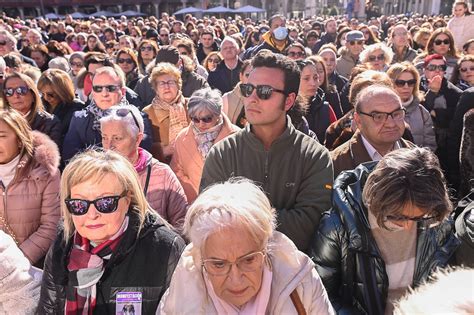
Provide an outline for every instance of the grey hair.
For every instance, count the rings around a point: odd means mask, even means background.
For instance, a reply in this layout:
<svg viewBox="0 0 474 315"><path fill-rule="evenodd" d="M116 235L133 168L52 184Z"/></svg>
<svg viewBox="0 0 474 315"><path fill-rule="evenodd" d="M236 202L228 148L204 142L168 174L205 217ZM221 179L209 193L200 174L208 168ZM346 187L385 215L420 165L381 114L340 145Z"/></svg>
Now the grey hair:
<svg viewBox="0 0 474 315"><path fill-rule="evenodd" d="M251 236L253 240L263 248L267 246L269 240L272 236L276 226L276 214L264 192L250 180L243 178L233 178L225 182L213 185L202 192L189 208L185 218L184 229L185 234L196 248L202 249L209 236L224 229L231 227L243 227Z"/></svg>
<svg viewBox="0 0 474 315"><path fill-rule="evenodd" d="M233 38L229 36L225 36L220 45L220 47L221 45L222 47L225 42L231 42L237 50L238 48L239 50L239 46L236 40Z"/></svg>
<svg viewBox="0 0 474 315"><path fill-rule="evenodd" d="M13 43L13 50L16 51L17 51L17 44L18 40L16 39L14 35L9 32L5 30L0 30L0 35L4 35L9 41Z"/></svg>
<svg viewBox="0 0 474 315"><path fill-rule="evenodd" d="M70 68L68 60L64 57L55 57L49 61L48 66L51 69L58 69L62 70L67 73L69 73L71 69Z"/></svg>
<svg viewBox="0 0 474 315"><path fill-rule="evenodd" d="M118 65L114 64L112 65L114 66L104 66L99 68L95 71L94 76L92 79L92 82L96 76L104 74L107 74L112 77L117 77L121 88L125 87L125 79L124 74L120 67Z"/></svg>
<svg viewBox="0 0 474 315"><path fill-rule="evenodd" d="M132 105L115 105L109 108L109 114L105 116L100 119L101 127L105 123L112 121L115 121L123 123L129 135L136 139L139 133L144 131L144 122L142 117L138 108ZM121 109L127 109L131 112L125 116L121 116L117 115L117 110ZM137 120L138 126L137 125L133 117Z"/></svg>
<svg viewBox="0 0 474 315"><path fill-rule="evenodd" d="M5 71L6 67L6 65L5 61L1 55L0 57L0 69L1 71Z"/></svg>
<svg viewBox="0 0 474 315"><path fill-rule="evenodd" d="M385 64L391 64L394 54L392 50L386 44L382 43L377 43L370 45L366 46L362 52L360 54L359 59L361 63L365 63L368 62L369 55L375 51L378 50L382 50L385 57Z"/></svg>
<svg viewBox="0 0 474 315"><path fill-rule="evenodd" d="M362 105L367 103L371 101L375 97L381 96L382 95L395 100L401 105L402 103L400 98L396 92L392 89L386 86L378 84L368 86L362 89L357 95L354 107L356 112L360 110Z"/></svg>
<svg viewBox="0 0 474 315"><path fill-rule="evenodd" d="M70 55L69 57L69 61L73 61L75 59L79 59L83 62L84 62L84 58L85 54L86 53L82 52L78 51L80 52L75 52Z"/></svg>
<svg viewBox="0 0 474 315"><path fill-rule="evenodd" d="M188 115L191 117L195 115L202 110L206 110L210 111L213 115L218 116L220 115L222 110L223 104L221 93L220 91L216 89L205 88L196 91L192 94L189 100L188 105Z"/></svg>

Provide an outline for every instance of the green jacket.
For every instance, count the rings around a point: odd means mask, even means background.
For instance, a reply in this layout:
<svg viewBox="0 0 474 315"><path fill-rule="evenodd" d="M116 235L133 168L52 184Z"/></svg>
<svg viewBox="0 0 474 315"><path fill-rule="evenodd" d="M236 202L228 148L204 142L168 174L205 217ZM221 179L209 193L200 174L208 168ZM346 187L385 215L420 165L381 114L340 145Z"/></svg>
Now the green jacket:
<svg viewBox="0 0 474 315"><path fill-rule="evenodd" d="M201 191L212 184L225 181L233 177L245 177L254 181L263 188L277 212L277 229L288 236L300 250L304 251L308 249L311 236L317 228L322 213L330 208L331 192L333 180L333 167L328 150L311 138L296 130L293 126L289 118L287 118L287 128L279 138L275 140L267 152L263 145L252 132L249 126L217 143L210 151L205 162L200 187Z"/></svg>

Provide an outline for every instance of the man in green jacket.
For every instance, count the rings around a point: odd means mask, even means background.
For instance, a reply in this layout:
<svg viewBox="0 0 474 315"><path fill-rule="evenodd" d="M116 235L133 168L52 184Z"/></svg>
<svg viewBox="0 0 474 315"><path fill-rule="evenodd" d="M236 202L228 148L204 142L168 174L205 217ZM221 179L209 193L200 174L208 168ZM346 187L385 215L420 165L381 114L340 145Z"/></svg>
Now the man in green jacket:
<svg viewBox="0 0 474 315"><path fill-rule="evenodd" d="M277 212L278 230L287 235L301 251L307 251L311 237L318 225L322 213L330 208L331 191L333 179L333 166L328 151L316 141L295 129L286 113L293 105L299 89L300 73L295 62L280 54L274 54L267 50L262 50L252 60L252 70L248 78L248 84L240 84L244 102L246 117L249 123L243 130L222 140L213 147L206 158L201 181L201 190L214 183L225 181L232 177L246 177L261 185Z"/></svg>

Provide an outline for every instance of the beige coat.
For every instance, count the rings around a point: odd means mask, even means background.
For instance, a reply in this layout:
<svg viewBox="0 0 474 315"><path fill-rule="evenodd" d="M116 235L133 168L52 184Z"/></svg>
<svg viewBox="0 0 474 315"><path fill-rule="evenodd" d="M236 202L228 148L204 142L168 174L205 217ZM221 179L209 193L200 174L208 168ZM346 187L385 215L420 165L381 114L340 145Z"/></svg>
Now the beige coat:
<svg viewBox="0 0 474 315"><path fill-rule="evenodd" d="M189 126L182 130L176 139L174 153L171 163L171 168L176 174L183 187L189 204L191 204L196 198L198 194L204 163L204 159L198 150L196 141L192 130L192 126ZM231 123L225 114L223 114L224 123L222 128L216 139L214 144L233 133L237 132L239 128Z"/></svg>
<svg viewBox="0 0 474 315"><path fill-rule="evenodd" d="M0 204L0 216L6 219L23 253L32 263L36 263L45 256L51 244L56 237L56 228L60 215L59 191L60 183L60 174L58 170L59 160L59 152L56 144L45 135L34 131L34 155L31 159L26 157L21 158L14 178L7 188L0 187L3 198ZM8 232L7 226L0 224L0 229Z"/></svg>
<svg viewBox="0 0 474 315"><path fill-rule="evenodd" d="M227 115L230 120L232 124L236 124L239 122L237 120L244 106L243 98L240 92L240 84L237 84L235 88L231 91L226 93L222 96L223 102L223 112Z"/></svg>

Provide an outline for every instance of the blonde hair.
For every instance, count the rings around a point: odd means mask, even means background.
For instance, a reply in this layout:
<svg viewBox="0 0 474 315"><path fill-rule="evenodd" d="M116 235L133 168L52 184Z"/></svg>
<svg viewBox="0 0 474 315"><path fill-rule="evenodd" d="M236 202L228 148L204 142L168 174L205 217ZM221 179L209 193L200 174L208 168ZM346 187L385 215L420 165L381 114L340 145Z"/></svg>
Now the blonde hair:
<svg viewBox="0 0 474 315"><path fill-rule="evenodd" d="M153 68L152 72L150 76L149 81L154 89L157 90L156 87L156 82L158 78L159 77L163 75L169 75L174 76L178 84L178 87L180 91L182 87L182 83L181 74L178 68L174 65L170 63L166 62L161 62Z"/></svg>
<svg viewBox="0 0 474 315"><path fill-rule="evenodd" d="M6 109L2 109L0 112L0 120L7 124L14 132L18 139L21 145L20 156L24 156L25 155L30 158L33 156L34 147L33 142L32 130L30 126L24 117L18 112L14 110Z"/></svg>
<svg viewBox="0 0 474 315"><path fill-rule="evenodd" d="M409 62L406 61L401 63L396 63L390 66L391 67L387 70L387 74L391 79L393 83L398 79L401 74L405 72L410 73L414 76L416 83L414 87L412 95L420 100L422 100L422 96L420 93L419 87L420 83L420 76L417 70L413 64Z"/></svg>
<svg viewBox="0 0 474 315"><path fill-rule="evenodd" d="M113 174L120 183L124 191L130 192L131 198L130 209L139 216L140 225L138 231L140 231L143 226L145 215L153 212L149 206L145 196L142 190L138 176L132 164L126 158L111 150L101 151L91 149L77 155L69 162L62 175L60 188L61 210L64 220L64 240L67 241L73 234L75 229L72 216L67 209L64 200L70 197L71 188L83 182L93 179L98 182L103 179L106 175Z"/></svg>
<svg viewBox="0 0 474 315"><path fill-rule="evenodd" d="M393 51L386 44L382 43L377 43L370 45L365 47L365 48L360 54L359 59L361 63L364 63L369 62L369 55L377 50L381 50L383 53L385 57L384 63L388 65L391 63L394 55Z"/></svg>

